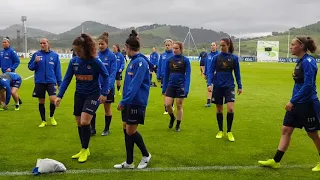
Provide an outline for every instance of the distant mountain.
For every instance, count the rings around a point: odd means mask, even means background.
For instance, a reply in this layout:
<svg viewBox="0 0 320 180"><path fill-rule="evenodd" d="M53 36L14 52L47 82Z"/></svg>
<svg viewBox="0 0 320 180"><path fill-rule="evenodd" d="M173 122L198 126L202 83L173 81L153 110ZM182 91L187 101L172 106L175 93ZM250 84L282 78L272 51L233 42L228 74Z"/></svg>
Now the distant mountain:
<svg viewBox="0 0 320 180"><path fill-rule="evenodd" d="M185 26L181 26L163 25L159 26L158 24L150 25L150 27L155 27L153 28L148 28L150 29L140 31L141 34L152 34L152 35L161 37L164 39L170 38L174 40L184 41L189 31L189 28ZM217 32L213 30L203 29L204 28L199 28L197 29L190 29L191 34L196 44L210 43L214 41L217 41L223 37L229 37L229 34L222 32ZM140 30L140 26L138 29Z"/></svg>
<svg viewBox="0 0 320 180"><path fill-rule="evenodd" d="M66 32L62 33L58 35L58 39L68 39L73 38L80 35L82 32L82 31L89 34L93 36L98 36L102 34L104 32L112 33L118 31L120 31L120 29L112 26L107 25L92 21L88 21L84 22L78 26Z"/></svg>
<svg viewBox="0 0 320 180"><path fill-rule="evenodd" d="M5 37L7 36L13 39L14 37L14 40L17 36L17 30L20 30L20 36L23 37L23 34L24 30L23 30L21 25L16 24L14 25L8 27L8 28L1 30L0 31L0 36L4 36ZM55 34L50 32L38 29L32 28L27 27L28 37L37 38L35 37L40 37L55 36Z"/></svg>
<svg viewBox="0 0 320 180"><path fill-rule="evenodd" d="M53 48L65 50L66 52L70 50L73 39L83 31L93 36L95 39L105 31L110 34L109 39L110 48L114 44L118 44L123 48L124 43L133 28L139 33L142 45L142 50L149 53L152 47L154 46L158 47L159 51L163 51L163 41L168 38L180 41L184 41L189 30L189 28L185 26L160 24L154 24L137 27L138 28L133 27L122 29L97 22L91 21L86 21L64 33L56 34L33 28L28 28L28 45L29 49L39 49L38 38L41 37L48 37ZM291 28L285 32L274 32L269 36L244 39L241 42L241 55L255 55L257 42L259 40L271 40L280 41L280 56L286 56L288 47L287 46L288 32L290 31L291 38L300 35L308 35L313 37L318 45L320 43L320 21L300 28ZM214 41L218 41L223 37L228 37L229 34L208 29L200 28L190 29L193 38L198 47L198 49L202 47L210 48L209 44ZM0 31L0 36L8 36L14 39L16 38L17 29L22 29L21 25L14 25ZM235 52L238 52L238 43L235 42ZM16 41L13 39L13 46L17 47ZM23 31L21 31L21 37L23 37ZM196 54L194 50L191 53ZM190 47L194 47L192 43ZM232 39L236 40L233 36Z"/></svg>

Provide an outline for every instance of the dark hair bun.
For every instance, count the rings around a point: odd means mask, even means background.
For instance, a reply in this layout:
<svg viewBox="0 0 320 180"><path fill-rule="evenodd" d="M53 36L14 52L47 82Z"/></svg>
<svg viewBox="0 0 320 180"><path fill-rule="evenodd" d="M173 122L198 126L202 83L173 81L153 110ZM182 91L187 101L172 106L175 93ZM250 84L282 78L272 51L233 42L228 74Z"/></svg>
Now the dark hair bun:
<svg viewBox="0 0 320 180"><path fill-rule="evenodd" d="M134 30L132 30L131 35L130 33L129 37L137 37L138 35L138 33Z"/></svg>
<svg viewBox="0 0 320 180"><path fill-rule="evenodd" d="M80 35L82 36L80 37L84 38L88 38L89 36L86 34L84 33Z"/></svg>
<svg viewBox="0 0 320 180"><path fill-rule="evenodd" d="M103 32L105 33L101 34L107 37L109 37L109 33L107 32Z"/></svg>

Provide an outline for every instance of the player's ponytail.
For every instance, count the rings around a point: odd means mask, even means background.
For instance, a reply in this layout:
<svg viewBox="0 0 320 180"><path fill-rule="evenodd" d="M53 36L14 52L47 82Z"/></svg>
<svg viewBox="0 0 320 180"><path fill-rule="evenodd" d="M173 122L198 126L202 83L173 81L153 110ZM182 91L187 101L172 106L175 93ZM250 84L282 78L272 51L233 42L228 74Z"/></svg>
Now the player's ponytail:
<svg viewBox="0 0 320 180"><path fill-rule="evenodd" d="M296 39L299 43L304 45L304 50L305 52L310 51L311 53L315 53L315 52L317 49L317 47L314 41L311 37L307 36L309 37L304 37L305 36L301 37L296 37Z"/></svg>
<svg viewBox="0 0 320 180"><path fill-rule="evenodd" d="M82 48L85 57L82 57L87 60L91 60L95 58L97 54L97 52L96 48L95 43L91 37L89 35L85 34L82 34L74 40L73 43L74 46L78 46Z"/></svg>

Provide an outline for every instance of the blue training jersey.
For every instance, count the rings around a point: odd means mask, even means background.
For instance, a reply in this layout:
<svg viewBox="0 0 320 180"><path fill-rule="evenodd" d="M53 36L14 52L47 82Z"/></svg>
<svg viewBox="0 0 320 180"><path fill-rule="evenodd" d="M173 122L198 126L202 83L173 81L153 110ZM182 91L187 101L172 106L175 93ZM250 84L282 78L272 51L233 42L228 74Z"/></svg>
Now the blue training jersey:
<svg viewBox="0 0 320 180"><path fill-rule="evenodd" d="M200 64L206 63L205 62L205 60L207 56L207 52L204 51L200 53L198 59L199 57Z"/></svg>
<svg viewBox="0 0 320 180"><path fill-rule="evenodd" d="M233 73L234 72L236 79L238 87L238 89L242 89L241 77L240 72L240 66L239 62L238 57L234 55L229 53L225 53L221 52L221 53L213 57L213 59L207 73L207 85L210 87L213 83L215 87L228 87L233 88L235 87Z"/></svg>
<svg viewBox="0 0 320 180"><path fill-rule="evenodd" d="M162 90L162 93L165 93L167 87L172 87L183 88L185 92L186 95L188 95L190 86L191 70L190 60L186 57L182 55L173 55L167 62L165 68L165 73Z"/></svg>
<svg viewBox="0 0 320 180"><path fill-rule="evenodd" d="M150 88L150 81L149 66L148 58L143 55L143 54L140 53L133 56L126 70L126 72L123 89L123 97L120 103L121 106L130 105L132 105L147 106Z"/></svg>
<svg viewBox="0 0 320 180"><path fill-rule="evenodd" d="M5 104L7 105L9 104L12 92L11 93L11 88L13 84L12 83L16 81L21 81L21 77L17 74L12 72L7 72L1 75L0 76L0 89L4 89L6 93L6 99Z"/></svg>
<svg viewBox="0 0 320 180"><path fill-rule="evenodd" d="M307 54L305 54L302 58L297 60L297 63L293 74L293 78L295 82L293 89L292 97L290 101L293 104L300 103L311 102L318 99L316 88L316 81L317 71L318 69L316 61L311 55Z"/></svg>
<svg viewBox="0 0 320 180"><path fill-rule="evenodd" d="M161 54L159 59L158 64L157 79L161 79L164 78L165 72L165 67L166 63L168 60L169 59L174 55L172 50L168 50L170 51L166 51L162 54Z"/></svg>
<svg viewBox="0 0 320 180"><path fill-rule="evenodd" d="M53 51L50 50L47 52L40 50L33 54L33 55L28 64L28 66L29 70L34 71L34 82L36 83L51 84L56 84L59 86L61 85L62 79L61 67L59 55ZM37 55L40 59L40 61L36 63L36 59Z"/></svg>
<svg viewBox="0 0 320 180"><path fill-rule="evenodd" d="M217 51L213 52L212 50L210 53L208 53L204 62L205 64L204 75L207 76L207 73L212 61L214 56L220 53Z"/></svg>
<svg viewBox="0 0 320 180"><path fill-rule="evenodd" d="M0 51L0 64L1 70L4 74L6 71L6 70L10 68L11 70L11 72L15 72L15 71L18 67L20 63L20 60L15 50L10 47L8 48L6 48Z"/></svg>
<svg viewBox="0 0 320 180"><path fill-rule="evenodd" d="M109 74L109 76L108 91L109 91L113 94L115 80L116 76L117 68L117 64L116 55L107 48L105 51L100 51L98 54L99 59L100 59L105 66ZM103 78L104 77L100 76L100 80L99 80L101 85L104 86L103 82Z"/></svg>
<svg viewBox="0 0 320 180"><path fill-rule="evenodd" d="M90 60L85 60L80 58L76 56L70 60L70 62L63 81L61 85L58 97L62 98L64 96L65 92L73 77L74 74L76 78L76 93L86 96L101 92L101 94L105 96L108 94L109 80L109 76L108 72L106 68L99 58L97 58ZM104 85L102 90L100 89L99 76L102 76Z"/></svg>

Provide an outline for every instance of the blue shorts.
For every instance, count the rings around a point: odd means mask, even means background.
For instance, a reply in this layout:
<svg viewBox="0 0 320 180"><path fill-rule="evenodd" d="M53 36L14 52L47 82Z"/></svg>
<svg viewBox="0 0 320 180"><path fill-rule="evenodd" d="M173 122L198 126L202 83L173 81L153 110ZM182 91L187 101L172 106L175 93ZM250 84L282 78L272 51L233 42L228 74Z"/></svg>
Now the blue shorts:
<svg viewBox="0 0 320 180"><path fill-rule="evenodd" d="M57 84L50 84L36 83L34 89L33 93L33 97L40 98L45 98L46 94L47 91L48 93L48 95L51 96L55 96L56 94L56 89L55 85Z"/></svg>
<svg viewBox="0 0 320 180"><path fill-rule="evenodd" d="M166 91L166 95L165 96L173 98L187 98L187 94L186 96L184 89L179 87L169 87L171 86L167 87Z"/></svg>
<svg viewBox="0 0 320 180"><path fill-rule="evenodd" d="M291 111L287 111L284 118L283 125L285 126L302 129L304 126L304 129L308 132L313 132L318 131L320 127L319 116L319 101L315 101L313 102L303 103L294 105Z"/></svg>
<svg viewBox="0 0 320 180"><path fill-rule="evenodd" d="M234 88L228 87L215 87L214 85L212 93L212 103L216 104L217 105L222 105L231 102L235 102L235 93Z"/></svg>
<svg viewBox="0 0 320 180"><path fill-rule="evenodd" d="M98 93L96 93L92 95L85 95L79 94L76 92L74 96L74 113L72 113L76 116L81 116L81 113L84 112L90 114L90 115L94 115L99 106L99 98L100 94Z"/></svg>
<svg viewBox="0 0 320 180"><path fill-rule="evenodd" d="M200 61L200 66L205 66L205 61L203 60Z"/></svg>
<svg viewBox="0 0 320 180"><path fill-rule="evenodd" d="M122 80L122 72L117 72L116 75L116 80L118 81Z"/></svg>
<svg viewBox="0 0 320 180"><path fill-rule="evenodd" d="M113 88L107 96L107 99L105 103L108 104L114 103L115 99L115 97L114 93L115 89Z"/></svg>
<svg viewBox="0 0 320 180"><path fill-rule="evenodd" d="M18 88L18 90L21 86L22 82L21 76L20 78L16 80L11 82L10 85L11 87Z"/></svg>
<svg viewBox="0 0 320 180"><path fill-rule="evenodd" d="M145 106L133 105L125 105L125 106L121 113L122 117L122 121L126 123L127 124L135 125L140 124L144 124L146 108Z"/></svg>

